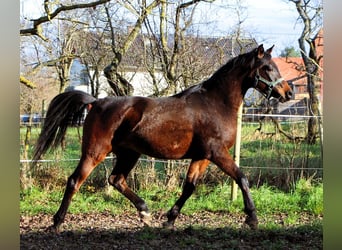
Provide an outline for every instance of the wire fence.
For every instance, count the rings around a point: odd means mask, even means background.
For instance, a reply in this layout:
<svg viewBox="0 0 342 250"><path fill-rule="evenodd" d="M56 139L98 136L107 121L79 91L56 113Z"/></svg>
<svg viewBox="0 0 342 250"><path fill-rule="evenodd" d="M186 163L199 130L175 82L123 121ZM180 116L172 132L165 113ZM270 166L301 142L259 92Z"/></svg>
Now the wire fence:
<svg viewBox="0 0 342 250"><path fill-rule="evenodd" d="M322 157L323 151L320 134L317 138L315 145L306 143L305 138L307 131L307 124L309 118L322 119L322 117L305 115L259 114L243 114L243 120L253 116L253 120L242 124L240 167L247 176L251 185L259 186L265 183L287 189L300 178L314 178L318 180L323 180L323 166ZM130 185L137 189L153 184L171 187L183 184L190 160L161 160L146 156L142 156L128 178ZM65 185L65 179L71 174L80 158L67 156L60 150L48 156L50 159L38 160L35 169L28 169L31 162L30 157L20 159L21 172L29 170L31 176L38 176L42 179L47 176L51 176L50 180L59 175ZM108 185L107 180L115 163L115 155L109 155L95 170L88 182L89 185L103 187ZM216 183L225 182L230 179L211 163L202 180L206 183ZM68 135L68 144L79 148L74 151L80 154L80 131ZM73 130L82 130L82 127L78 127ZM22 144L24 144L24 139L21 135ZM235 155L232 148L230 154ZM40 133L38 126L36 134ZM35 139L32 139L31 149ZM43 185L49 181L45 179ZM282 132L278 131L281 125ZM62 170L63 174L57 173Z"/></svg>

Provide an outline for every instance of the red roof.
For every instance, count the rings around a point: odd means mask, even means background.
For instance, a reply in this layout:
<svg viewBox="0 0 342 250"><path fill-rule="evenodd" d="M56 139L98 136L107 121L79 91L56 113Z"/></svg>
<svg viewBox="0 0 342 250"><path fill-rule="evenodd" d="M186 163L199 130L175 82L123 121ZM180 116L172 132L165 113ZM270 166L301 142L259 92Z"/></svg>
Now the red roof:
<svg viewBox="0 0 342 250"><path fill-rule="evenodd" d="M273 58L274 62L276 63L283 78L287 81L293 81L295 85L296 84L301 84L306 82L305 75L305 70L303 61L301 57L286 57L288 58L282 57L278 57L280 58Z"/></svg>
<svg viewBox="0 0 342 250"><path fill-rule="evenodd" d="M305 85L306 81L304 78L305 72L304 64L303 61L301 57L280 57L278 58L273 58L274 61L277 65L282 76L285 80L289 81L293 80L294 84L304 83ZM323 29L320 29L315 38L315 44L316 48L317 58L321 58L320 59L319 63L321 68L318 73L319 73L319 77L323 80L323 46L324 48L323 39ZM296 80L300 78L303 77L304 81L302 81Z"/></svg>

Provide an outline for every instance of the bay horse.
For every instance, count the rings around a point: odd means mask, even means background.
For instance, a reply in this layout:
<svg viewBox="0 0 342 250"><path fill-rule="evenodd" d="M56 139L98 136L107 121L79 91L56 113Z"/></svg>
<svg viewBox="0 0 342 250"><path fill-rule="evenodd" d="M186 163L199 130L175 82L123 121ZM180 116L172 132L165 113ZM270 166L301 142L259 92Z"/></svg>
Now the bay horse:
<svg viewBox="0 0 342 250"><path fill-rule="evenodd" d="M48 149L57 147L65 135L67 127L76 116L81 115L85 106L92 105L83 124L82 152L81 157L76 169L68 178L64 195L59 209L54 216L51 229L58 232L65 217L72 198L89 175L100 162L104 160L107 155L112 152L116 155L115 165L107 181L134 204L137 209L142 222L148 225L151 219L150 213L145 201L129 188L126 181L128 175L142 154L161 159L191 159L181 196L166 214L167 220L163 225L172 228L184 204L194 191L196 183L203 174L211 161L237 183L242 192L246 218L245 223L253 229L257 229L258 223L255 206L250 193L248 180L233 160L228 151L235 143L238 109L243 100L244 95L249 88L254 88L267 98L277 98L281 103L290 100L293 92L287 82L283 80L278 69L271 56L273 46L265 51L262 44L251 51L231 59L214 73L210 78L179 93L172 96L155 98L134 96L112 97L97 99L83 92L77 91L65 92L58 95L52 100L48 108L45 121L38 139L32 160L37 162Z"/></svg>

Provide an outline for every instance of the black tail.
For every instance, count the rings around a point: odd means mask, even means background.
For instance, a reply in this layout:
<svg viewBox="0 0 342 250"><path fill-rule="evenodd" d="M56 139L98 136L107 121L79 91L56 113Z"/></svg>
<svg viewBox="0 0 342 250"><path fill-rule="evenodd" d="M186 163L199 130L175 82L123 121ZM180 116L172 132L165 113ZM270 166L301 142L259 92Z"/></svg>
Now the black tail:
<svg viewBox="0 0 342 250"><path fill-rule="evenodd" d="M71 91L69 92L65 92L58 95L52 100L48 108L43 126L40 134L36 144L33 156L33 164L40 159L43 154L50 148L56 148L60 144L64 137L66 132L67 128L71 121L75 121L80 119L87 104L93 103L97 99L92 96L84 92L78 91Z"/></svg>

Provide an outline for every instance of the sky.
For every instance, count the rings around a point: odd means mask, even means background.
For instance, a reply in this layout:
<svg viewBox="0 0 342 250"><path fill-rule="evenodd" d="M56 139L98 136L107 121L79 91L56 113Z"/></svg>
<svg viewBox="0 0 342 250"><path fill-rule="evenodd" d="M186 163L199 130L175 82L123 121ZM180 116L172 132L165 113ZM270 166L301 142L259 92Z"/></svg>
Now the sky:
<svg viewBox="0 0 342 250"><path fill-rule="evenodd" d="M250 27L255 28L259 37L255 37L266 44L271 45L275 44L275 50L278 51L278 47L282 49L290 46L298 47L298 38L300 37L302 30L302 26L298 19L299 15L293 2L289 3L282 0L262 0L264 1L247 0L248 4L248 10L249 14L245 24Z"/></svg>
<svg viewBox="0 0 342 250"><path fill-rule="evenodd" d="M265 0L261 1L253 0L242 0L243 4L246 8L243 15L246 18L242 25L242 29L248 35L254 37L259 44L263 43L265 47L269 47L275 44L273 55L278 56L284 48L292 46L298 49L298 39L302 30L302 25L297 21L298 15L294 3L283 0ZM211 30L207 33L217 35L223 35L228 34L236 23L237 18L234 11L225 9L219 9L215 3L203 8L202 12L208 19L215 20L215 29ZM28 17L28 19L40 17L43 10L42 4L43 0L20 0L21 4L21 13ZM219 3L224 3L229 1L223 0L218 0Z"/></svg>
<svg viewBox="0 0 342 250"><path fill-rule="evenodd" d="M241 13L244 20L241 25L242 31L244 31L246 36L250 36L256 39L257 43L263 43L267 48L275 44L274 54L279 54L286 47L294 46L298 50L298 39L302 31L302 26L300 22L298 22L298 14L294 3L284 0L265 0L261 1L253 0L241 0L246 9ZM207 7L204 12L207 13L207 19L215 18L217 21L217 33L231 32L233 26L237 24L238 20L235 10L220 8L215 8L215 4ZM214 17L212 13L217 13ZM215 34L215 31L210 32ZM221 0L223 3L225 0Z"/></svg>

